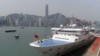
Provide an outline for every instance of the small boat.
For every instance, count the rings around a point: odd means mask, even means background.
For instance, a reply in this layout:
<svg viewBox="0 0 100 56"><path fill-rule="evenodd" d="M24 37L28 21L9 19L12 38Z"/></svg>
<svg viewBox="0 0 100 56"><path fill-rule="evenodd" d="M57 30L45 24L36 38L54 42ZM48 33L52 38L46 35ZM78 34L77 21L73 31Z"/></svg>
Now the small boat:
<svg viewBox="0 0 100 56"><path fill-rule="evenodd" d="M19 36L17 35L15 35L15 39L19 39Z"/></svg>
<svg viewBox="0 0 100 56"><path fill-rule="evenodd" d="M16 30L7 30L4 32L16 32Z"/></svg>
<svg viewBox="0 0 100 56"><path fill-rule="evenodd" d="M64 33L66 34L62 33L57 33L52 35L51 38L46 38L34 41L29 44L31 46L36 49L44 55L42 56L60 56L66 53L70 53L69 52L81 47L90 43L96 38L92 32L87 33L89 34L83 34L79 35L75 34L68 34Z"/></svg>

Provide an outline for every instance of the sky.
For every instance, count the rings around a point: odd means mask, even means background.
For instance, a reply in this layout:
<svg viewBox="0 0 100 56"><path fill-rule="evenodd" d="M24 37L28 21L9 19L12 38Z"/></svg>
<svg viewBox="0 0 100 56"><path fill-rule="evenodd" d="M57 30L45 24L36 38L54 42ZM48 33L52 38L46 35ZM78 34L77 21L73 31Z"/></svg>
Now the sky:
<svg viewBox="0 0 100 56"><path fill-rule="evenodd" d="M95 21L99 20L100 22L100 0L0 0L0 16L5 16L9 14L15 13L19 13L28 14L35 15L44 16L45 14L45 5L48 4L49 8L49 15L57 13L60 13L66 16L67 17L71 17L73 14L73 16L78 18L80 19L93 20L91 21L97 20Z"/></svg>

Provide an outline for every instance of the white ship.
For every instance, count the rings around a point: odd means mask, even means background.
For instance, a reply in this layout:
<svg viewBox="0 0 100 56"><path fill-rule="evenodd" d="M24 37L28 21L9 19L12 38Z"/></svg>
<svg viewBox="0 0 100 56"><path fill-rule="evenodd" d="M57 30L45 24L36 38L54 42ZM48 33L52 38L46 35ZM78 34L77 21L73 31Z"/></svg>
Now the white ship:
<svg viewBox="0 0 100 56"><path fill-rule="evenodd" d="M77 24L72 24L68 25L67 27L65 27L62 25L59 26L61 27L55 27L51 28L52 33L56 33L54 32L60 33L73 34L74 34L81 35L79 34L83 31L86 31L88 33L90 31L95 32L99 31L94 27L88 27L90 26L86 27L82 27L84 26L78 27Z"/></svg>
<svg viewBox="0 0 100 56"><path fill-rule="evenodd" d="M53 34L51 38L47 38L46 40L46 38L44 39L38 40L30 43L29 45L36 49L44 55L42 56L60 56L64 54L65 53L67 53L78 48L83 46L91 42L95 39L95 37L92 33L84 34L76 35L78 34L73 34L59 33L55 33L57 34Z"/></svg>

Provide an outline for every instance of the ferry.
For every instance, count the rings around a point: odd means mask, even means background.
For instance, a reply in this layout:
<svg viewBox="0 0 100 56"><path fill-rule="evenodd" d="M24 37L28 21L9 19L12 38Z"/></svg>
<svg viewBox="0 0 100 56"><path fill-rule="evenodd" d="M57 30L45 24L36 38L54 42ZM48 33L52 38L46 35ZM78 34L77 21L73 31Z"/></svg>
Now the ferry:
<svg viewBox="0 0 100 56"><path fill-rule="evenodd" d="M68 33L75 34L80 34L80 32L84 31L89 32L90 31L95 32L99 31L95 29L97 28L93 27L91 27L87 26L89 27L84 27L82 26L78 27L77 24L72 24L68 25L67 27L65 27L62 25L59 26L61 27L55 27L51 28L52 33L58 32L59 33L65 33L70 34Z"/></svg>
<svg viewBox="0 0 100 56"><path fill-rule="evenodd" d="M51 38L46 38L37 40L30 43L29 44L30 46L36 49L44 55L42 56L60 56L66 53L70 53L69 52L81 47L88 44L92 42L96 37L95 37L93 32L90 32L86 34L78 34L80 35L74 34L61 33L57 33L57 32L50 37ZM38 37L36 34L36 39Z"/></svg>
<svg viewBox="0 0 100 56"><path fill-rule="evenodd" d="M16 32L16 30L5 30L5 32Z"/></svg>

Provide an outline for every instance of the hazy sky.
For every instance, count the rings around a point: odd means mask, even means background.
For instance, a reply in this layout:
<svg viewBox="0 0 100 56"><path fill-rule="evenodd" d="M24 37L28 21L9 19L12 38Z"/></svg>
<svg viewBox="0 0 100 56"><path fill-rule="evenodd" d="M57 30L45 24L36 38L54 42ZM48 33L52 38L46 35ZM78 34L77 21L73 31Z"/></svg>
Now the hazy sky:
<svg viewBox="0 0 100 56"><path fill-rule="evenodd" d="M91 21L95 20L99 20L100 18L100 0L0 0L0 16L5 16L12 13L18 13L31 14L43 16L46 14L44 14L45 12L45 5L48 4L49 6L49 16L50 14L59 13L57 12L61 13L67 17L72 16L72 14L76 17L80 18L81 19L93 20Z"/></svg>

